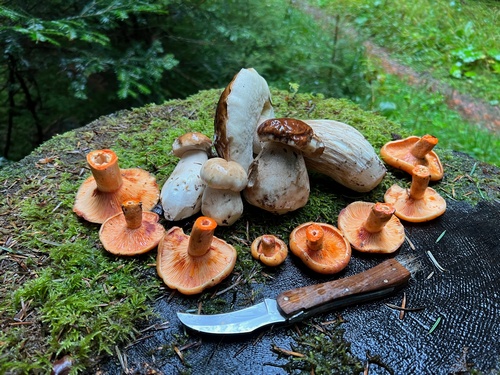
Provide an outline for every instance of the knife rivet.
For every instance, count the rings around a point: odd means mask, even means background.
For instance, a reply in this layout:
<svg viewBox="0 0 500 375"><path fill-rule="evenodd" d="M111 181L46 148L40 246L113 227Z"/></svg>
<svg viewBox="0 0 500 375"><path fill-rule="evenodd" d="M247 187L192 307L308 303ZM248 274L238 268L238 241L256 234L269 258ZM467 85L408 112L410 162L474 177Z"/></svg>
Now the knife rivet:
<svg viewBox="0 0 500 375"><path fill-rule="evenodd" d="M345 292L349 292L349 288L345 288Z"/></svg>
<svg viewBox="0 0 500 375"><path fill-rule="evenodd" d="M384 283L388 283L388 280L386 279L383 280Z"/></svg>
<svg viewBox="0 0 500 375"><path fill-rule="evenodd" d="M286 301L290 300L289 299L289 297L284 297L283 299Z"/></svg>

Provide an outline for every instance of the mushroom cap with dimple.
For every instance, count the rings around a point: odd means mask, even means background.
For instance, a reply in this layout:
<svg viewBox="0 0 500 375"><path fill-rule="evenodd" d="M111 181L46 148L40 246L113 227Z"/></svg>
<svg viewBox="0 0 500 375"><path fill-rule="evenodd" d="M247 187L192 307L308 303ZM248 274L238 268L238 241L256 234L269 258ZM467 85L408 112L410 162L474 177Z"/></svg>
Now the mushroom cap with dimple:
<svg viewBox="0 0 500 375"><path fill-rule="evenodd" d="M404 241L405 237L404 227L396 216L393 214L380 231L373 233L365 229L364 224L376 203L357 201L350 204L340 211L338 218L338 227L350 243L353 248L361 252L368 253L393 253L401 246ZM395 208L391 207L391 215ZM377 203L379 206L384 204Z"/></svg>
<svg viewBox="0 0 500 375"><path fill-rule="evenodd" d="M157 262L157 272L167 286L178 291L183 294L190 295L201 293L205 289L216 285L228 277L234 268L237 257L237 253L234 247L222 240L214 236L209 250L204 255L198 256L191 256L188 252L189 236L185 234L181 228L175 226L168 231L158 245Z"/></svg>
<svg viewBox="0 0 500 375"><path fill-rule="evenodd" d="M246 187L248 180L247 173L240 164L234 161L228 161L219 157L208 159L201 168L200 175L201 179L211 188L218 189L231 190L237 192L241 191Z"/></svg>
<svg viewBox="0 0 500 375"><path fill-rule="evenodd" d="M209 153L210 149L212 145L212 140L204 134L197 132L190 132L185 134L184 134L175 139L174 143L172 145L172 151L175 156L180 157L186 152L191 151L200 150Z"/></svg>

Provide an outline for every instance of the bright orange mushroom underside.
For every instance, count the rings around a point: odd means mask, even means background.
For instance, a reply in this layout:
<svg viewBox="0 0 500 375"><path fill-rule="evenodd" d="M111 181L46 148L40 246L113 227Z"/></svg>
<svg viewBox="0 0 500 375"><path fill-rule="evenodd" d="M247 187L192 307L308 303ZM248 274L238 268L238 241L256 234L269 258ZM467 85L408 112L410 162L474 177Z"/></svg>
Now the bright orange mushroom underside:
<svg viewBox="0 0 500 375"><path fill-rule="evenodd" d="M393 204L396 209L396 214L400 219L411 222L424 222L432 220L443 214L446 209L446 202L433 188L427 188L426 192L422 198L417 200L411 199L408 195L408 189L393 184L387 191L384 196L384 200L388 203Z"/></svg>

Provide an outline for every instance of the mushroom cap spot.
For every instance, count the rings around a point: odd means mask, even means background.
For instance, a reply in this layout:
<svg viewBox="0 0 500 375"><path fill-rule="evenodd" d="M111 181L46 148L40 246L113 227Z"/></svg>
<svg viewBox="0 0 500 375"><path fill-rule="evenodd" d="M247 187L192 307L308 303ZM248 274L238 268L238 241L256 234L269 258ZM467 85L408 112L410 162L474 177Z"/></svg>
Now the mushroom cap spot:
<svg viewBox="0 0 500 375"><path fill-rule="evenodd" d="M442 196L433 189L429 187L426 188L424 196L420 199L416 200L409 197L409 190L401 187L395 184L388 189L384 195L384 201L393 205L396 210L395 215L401 219L410 222L426 222L441 216L446 210L446 202Z"/></svg>
<svg viewBox="0 0 500 375"><path fill-rule="evenodd" d="M431 150L422 158L415 157L409 150L422 138L417 136L411 136L404 139L391 141L382 146L380 153L381 157L385 163L395 168L405 171L411 175L413 168L417 165L423 165L429 168L431 175L431 181L437 181L442 179L444 174L444 170L437 153Z"/></svg>
<svg viewBox="0 0 500 375"><path fill-rule="evenodd" d="M200 178L210 187L216 189L222 189L231 190L237 192L241 191L246 187L248 180L247 173L240 164L234 161L228 161L222 158L216 157L207 160L203 165L200 171Z"/></svg>
<svg viewBox="0 0 500 375"><path fill-rule="evenodd" d="M323 274L333 274L342 271L349 263L351 256L351 246L339 229L332 225L324 223L317 223L309 222L300 225L293 230L290 235L289 246L292 253L299 257L305 265L314 271ZM307 245L307 241L306 232L309 225L316 224L322 227L324 233L323 246L320 250L311 250Z"/></svg>
<svg viewBox="0 0 500 375"><path fill-rule="evenodd" d="M257 128L257 133L260 140L264 142L270 141L283 143L293 147L299 150L306 155L316 157L322 154L325 147L321 140L315 135L313 129L305 122L297 119L289 118L272 118L261 123Z"/></svg>
<svg viewBox="0 0 500 375"><path fill-rule="evenodd" d="M272 267L277 266L283 263L286 258L288 254L288 248L285 242L279 238L273 235L263 235L258 237L252 242L251 247L251 253L254 259L259 260L264 264ZM274 242L274 254L266 255L262 250L262 241L267 237L271 237Z"/></svg>
<svg viewBox="0 0 500 375"><path fill-rule="evenodd" d="M370 213L375 205L375 203L355 201L340 211L338 218L338 227L350 243L353 248L361 252L370 253L390 253L394 252L401 246L404 241L405 237L404 227L398 218L394 214L379 232L372 233L366 230L363 226Z"/></svg>
<svg viewBox="0 0 500 375"><path fill-rule="evenodd" d="M158 245L157 264L157 273L168 287L177 290L181 293L187 295L191 295L200 293L207 288L216 285L230 275L236 263L237 253L234 247L222 240L214 236L211 247L204 256L190 256L188 252L189 236L185 234L181 228L177 227L172 227L165 235Z"/></svg>
<svg viewBox="0 0 500 375"><path fill-rule="evenodd" d="M99 237L106 251L116 255L131 256L145 253L156 247L165 234L165 230L163 226L158 223L159 217L155 212L142 212L142 222L140 227L135 229L131 229L127 227L127 222L123 213L116 214L107 219L101 226L99 233Z"/></svg>
<svg viewBox="0 0 500 375"><path fill-rule="evenodd" d="M174 155L181 158L183 154L188 151L200 150L208 153L211 147L212 143L211 139L207 136L201 133L197 132L190 132L180 136L176 138L172 146L172 151Z"/></svg>
<svg viewBox="0 0 500 375"><path fill-rule="evenodd" d="M159 199L160 192L155 177L148 172L139 168L132 168L130 169L121 169L120 171L123 182L121 186L117 191L111 192L102 192L97 189L97 185L93 176L88 177L82 184L77 192L73 210L77 215L90 222L101 224L108 218L121 212L121 205L124 201L133 200L142 202L142 207L144 211L149 211L155 206Z"/></svg>

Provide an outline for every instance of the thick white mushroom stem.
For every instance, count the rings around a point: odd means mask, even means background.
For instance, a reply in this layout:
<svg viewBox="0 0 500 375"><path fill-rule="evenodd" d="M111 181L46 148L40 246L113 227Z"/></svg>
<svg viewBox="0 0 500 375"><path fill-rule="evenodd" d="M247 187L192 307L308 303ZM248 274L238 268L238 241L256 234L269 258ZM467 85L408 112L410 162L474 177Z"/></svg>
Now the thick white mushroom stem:
<svg viewBox="0 0 500 375"><path fill-rule="evenodd" d="M142 226L142 203L134 200L130 200L123 203L121 207L127 224L127 228L132 229L136 229Z"/></svg>
<svg viewBox="0 0 500 375"><path fill-rule="evenodd" d="M323 246L324 232L320 225L314 224L312 224L307 227L306 232L306 240L307 246L310 250L317 251L321 250Z"/></svg>
<svg viewBox="0 0 500 375"><path fill-rule="evenodd" d="M117 156L112 150L98 150L90 152L87 156L87 161L97 186L97 190L101 192L108 193L115 192L121 187L123 182Z"/></svg>
<svg viewBox="0 0 500 375"><path fill-rule="evenodd" d="M429 183L431 176L428 168L424 166L420 165L414 168L412 172L412 182L410 187L409 198L415 200L419 200L423 198Z"/></svg>
<svg viewBox="0 0 500 375"><path fill-rule="evenodd" d="M415 157L419 159L423 159L438 143L438 139L434 136L428 134L421 137L413 146L410 150L410 153Z"/></svg>
<svg viewBox="0 0 500 375"><path fill-rule="evenodd" d="M381 231L385 226L395 212L395 209L392 205L383 203L376 203L372 208L366 220L363 224L363 228L367 231L371 233L376 233Z"/></svg>
<svg viewBox="0 0 500 375"><path fill-rule="evenodd" d="M189 238L188 249L188 254L195 257L204 255L210 250L217 225L216 221L211 218L205 216L201 216L196 220L194 224Z"/></svg>

